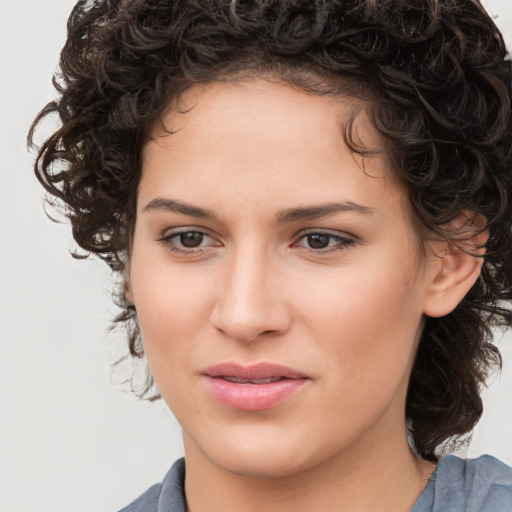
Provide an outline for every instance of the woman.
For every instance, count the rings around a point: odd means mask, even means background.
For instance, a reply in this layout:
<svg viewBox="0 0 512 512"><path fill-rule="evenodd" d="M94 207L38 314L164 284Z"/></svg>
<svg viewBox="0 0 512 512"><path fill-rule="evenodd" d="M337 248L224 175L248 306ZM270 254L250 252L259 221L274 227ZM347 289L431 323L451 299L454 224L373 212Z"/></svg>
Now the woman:
<svg viewBox="0 0 512 512"><path fill-rule="evenodd" d="M512 511L512 469L489 456L468 462L452 456L438 457L444 445L471 433L482 412L480 390L490 370L501 362L489 328L510 325L509 305L512 282L511 221L512 164L511 69L500 33L480 6L468 0L454 0L442 5L432 2L165 2L133 1L78 3L70 19L57 87L60 97L42 110L33 127L56 111L63 125L41 146L36 164L37 177L71 219L74 238L82 248L101 257L123 278L117 298L124 312L116 319L127 326L131 356L147 359L151 375L141 394L154 398L159 392L182 426L185 454L164 479L124 510L128 511L277 510Z"/></svg>

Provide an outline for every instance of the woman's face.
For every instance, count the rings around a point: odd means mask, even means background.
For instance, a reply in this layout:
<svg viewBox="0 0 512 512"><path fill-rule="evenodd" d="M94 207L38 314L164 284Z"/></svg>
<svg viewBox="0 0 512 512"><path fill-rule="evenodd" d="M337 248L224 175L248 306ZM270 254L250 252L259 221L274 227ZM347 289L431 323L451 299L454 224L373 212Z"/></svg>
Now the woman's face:
<svg viewBox="0 0 512 512"><path fill-rule="evenodd" d="M422 325L423 312L431 275L430 260L421 262L404 191L389 178L384 157L362 158L350 152L341 135L356 103L304 94L284 85L255 81L241 84L215 84L189 90L180 101L180 112L170 108L165 120L170 136L157 127L145 149L130 270L129 298L135 303L148 362L161 394L182 425L186 451L235 473L269 476L292 474L329 460L405 440L404 406L408 380ZM381 144L363 113L356 120L357 136L371 146Z"/></svg>

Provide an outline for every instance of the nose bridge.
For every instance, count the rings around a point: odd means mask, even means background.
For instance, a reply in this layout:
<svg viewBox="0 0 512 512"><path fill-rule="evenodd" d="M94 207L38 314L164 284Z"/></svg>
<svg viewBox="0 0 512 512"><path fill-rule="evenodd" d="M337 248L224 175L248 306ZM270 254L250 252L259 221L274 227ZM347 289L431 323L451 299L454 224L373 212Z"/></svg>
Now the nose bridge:
<svg viewBox="0 0 512 512"><path fill-rule="evenodd" d="M232 338L241 341L251 341L261 334L272 332L279 332L286 329L287 321L284 305L280 300L279 283L272 277L276 274L271 259L261 246L248 244L235 249L226 265L223 282L218 292L218 298L214 313L214 323L216 327Z"/></svg>

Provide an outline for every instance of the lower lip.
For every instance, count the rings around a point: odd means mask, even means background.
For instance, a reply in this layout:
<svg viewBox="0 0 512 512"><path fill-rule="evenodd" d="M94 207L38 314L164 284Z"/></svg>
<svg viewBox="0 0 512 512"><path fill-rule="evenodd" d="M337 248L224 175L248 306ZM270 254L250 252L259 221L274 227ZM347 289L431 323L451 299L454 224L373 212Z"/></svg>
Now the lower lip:
<svg viewBox="0 0 512 512"><path fill-rule="evenodd" d="M219 378L206 376L207 382L210 391L217 400L224 405L234 409L249 411L255 411L269 409L278 406L290 398L304 387L308 379L303 378L297 379L284 379L274 382L262 384L245 384L235 383Z"/></svg>

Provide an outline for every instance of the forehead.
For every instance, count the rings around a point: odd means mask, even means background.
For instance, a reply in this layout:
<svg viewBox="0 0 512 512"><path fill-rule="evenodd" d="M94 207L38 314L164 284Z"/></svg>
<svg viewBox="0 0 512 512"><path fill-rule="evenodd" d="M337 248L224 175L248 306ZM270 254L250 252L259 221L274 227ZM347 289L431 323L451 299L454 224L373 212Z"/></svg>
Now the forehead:
<svg viewBox="0 0 512 512"><path fill-rule="evenodd" d="M339 141L350 124L355 129L356 141L360 142L362 147L380 151L385 155L385 144L370 122L366 113L367 102L348 95L335 95L331 94L319 95L304 92L285 83L260 78L256 79L238 79L232 82L219 82L193 86L173 100L161 118L161 122L155 123L150 131L150 140L155 141L171 132L180 131L186 127L189 133L198 128L220 132L238 124L237 129L242 128L245 135L264 131L268 134L267 141L276 140L284 141L283 135L289 133L290 138L306 134L311 136L321 133L325 144L334 143L339 145ZM277 133L287 125L293 125L296 129L292 131ZM273 133L280 137L272 137Z"/></svg>
<svg viewBox="0 0 512 512"><path fill-rule="evenodd" d="M191 87L163 114L162 122L154 125L144 151L142 180L138 194L147 202L163 191L174 196L191 196L191 185L194 189L193 196L215 207L215 197L222 198L222 208L229 202L247 201L251 204L274 199L276 208L284 209L300 203L349 201L378 203L388 196L403 196L403 190L393 181L383 142L367 118L364 102L347 97L319 96L305 93L287 85L260 80L246 82L220 83ZM349 149L344 135L349 128L356 143L364 148L377 149L377 154L365 158Z"/></svg>

